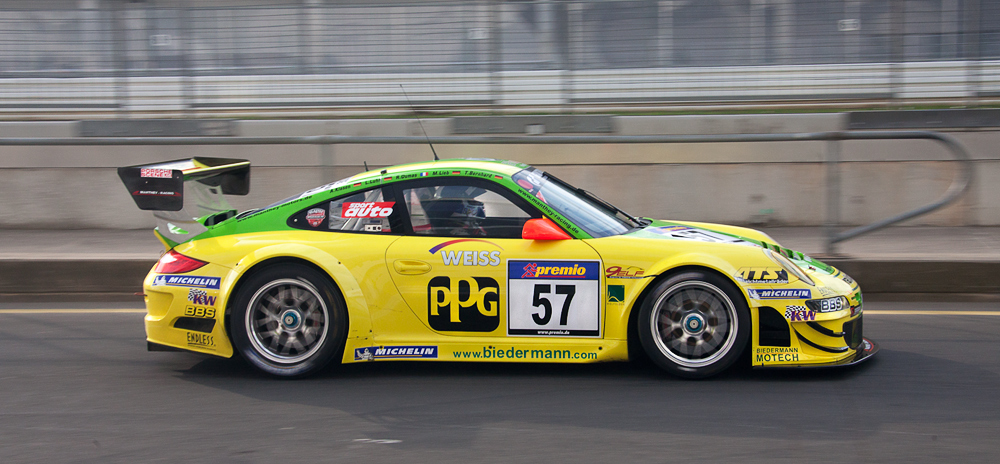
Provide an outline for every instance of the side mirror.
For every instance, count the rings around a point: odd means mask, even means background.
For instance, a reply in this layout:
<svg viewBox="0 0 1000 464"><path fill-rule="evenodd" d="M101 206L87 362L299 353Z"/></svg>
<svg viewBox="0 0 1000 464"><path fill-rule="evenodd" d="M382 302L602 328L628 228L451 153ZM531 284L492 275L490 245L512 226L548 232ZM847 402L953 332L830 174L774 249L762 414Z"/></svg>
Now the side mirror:
<svg viewBox="0 0 1000 464"><path fill-rule="evenodd" d="M529 219L524 225L522 231L522 238L526 240L565 240L573 238L548 218Z"/></svg>

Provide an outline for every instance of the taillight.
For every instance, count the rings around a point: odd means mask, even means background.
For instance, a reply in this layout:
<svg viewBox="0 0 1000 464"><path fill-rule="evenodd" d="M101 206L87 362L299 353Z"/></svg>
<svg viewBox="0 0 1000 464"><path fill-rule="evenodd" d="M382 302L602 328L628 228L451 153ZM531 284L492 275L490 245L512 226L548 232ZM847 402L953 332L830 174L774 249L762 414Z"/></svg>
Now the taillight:
<svg viewBox="0 0 1000 464"><path fill-rule="evenodd" d="M155 273L173 274L182 273L186 273L198 269L208 263L188 257L171 250L162 256L154 269Z"/></svg>

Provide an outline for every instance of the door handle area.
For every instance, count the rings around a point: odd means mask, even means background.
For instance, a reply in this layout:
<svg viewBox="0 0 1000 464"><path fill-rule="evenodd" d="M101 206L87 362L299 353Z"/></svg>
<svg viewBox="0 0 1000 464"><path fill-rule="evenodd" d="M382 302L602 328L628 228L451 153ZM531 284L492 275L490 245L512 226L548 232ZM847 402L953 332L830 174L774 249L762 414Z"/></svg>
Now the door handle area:
<svg viewBox="0 0 1000 464"><path fill-rule="evenodd" d="M395 271L402 275L417 275L426 273L431 270L431 265L425 262L414 260L396 260L393 264Z"/></svg>

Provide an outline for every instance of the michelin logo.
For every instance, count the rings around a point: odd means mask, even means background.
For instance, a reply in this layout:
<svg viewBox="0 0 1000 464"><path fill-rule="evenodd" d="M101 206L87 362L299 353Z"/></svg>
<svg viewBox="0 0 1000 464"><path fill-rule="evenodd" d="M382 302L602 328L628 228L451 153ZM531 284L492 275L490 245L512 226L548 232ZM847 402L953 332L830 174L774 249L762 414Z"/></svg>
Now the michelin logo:
<svg viewBox="0 0 1000 464"><path fill-rule="evenodd" d="M385 346L383 347L373 347L359 348L355 349L354 357L356 361L369 361L377 359L393 359L416 358L438 358L438 346Z"/></svg>
<svg viewBox="0 0 1000 464"><path fill-rule="evenodd" d="M807 299L811 297L811 291L808 289L747 289L751 299Z"/></svg>
<svg viewBox="0 0 1000 464"><path fill-rule="evenodd" d="M154 278L151 286L170 286L219 290L221 278L215 277L191 276L163 275L159 275Z"/></svg>

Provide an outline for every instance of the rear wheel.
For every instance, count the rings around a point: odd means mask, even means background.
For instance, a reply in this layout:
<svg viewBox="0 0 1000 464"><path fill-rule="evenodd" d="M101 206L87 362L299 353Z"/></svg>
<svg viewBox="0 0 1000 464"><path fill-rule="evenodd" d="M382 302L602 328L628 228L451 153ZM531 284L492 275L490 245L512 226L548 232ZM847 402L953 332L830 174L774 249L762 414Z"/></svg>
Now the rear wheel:
<svg viewBox="0 0 1000 464"><path fill-rule="evenodd" d="M741 294L734 284L714 274L702 271L688 271L671 276L657 285L642 303L638 321L638 332L643 349L656 364L670 373L687 378L703 378L718 374L733 364L746 346L750 331L749 310Z"/></svg>
<svg viewBox="0 0 1000 464"><path fill-rule="evenodd" d="M347 328L346 312L339 293L326 276L310 268L300 265L282 264L268 267L250 276L237 294L230 316L234 344L242 356L255 367L269 374L284 377L299 377L315 373L331 362L343 349Z"/></svg>

